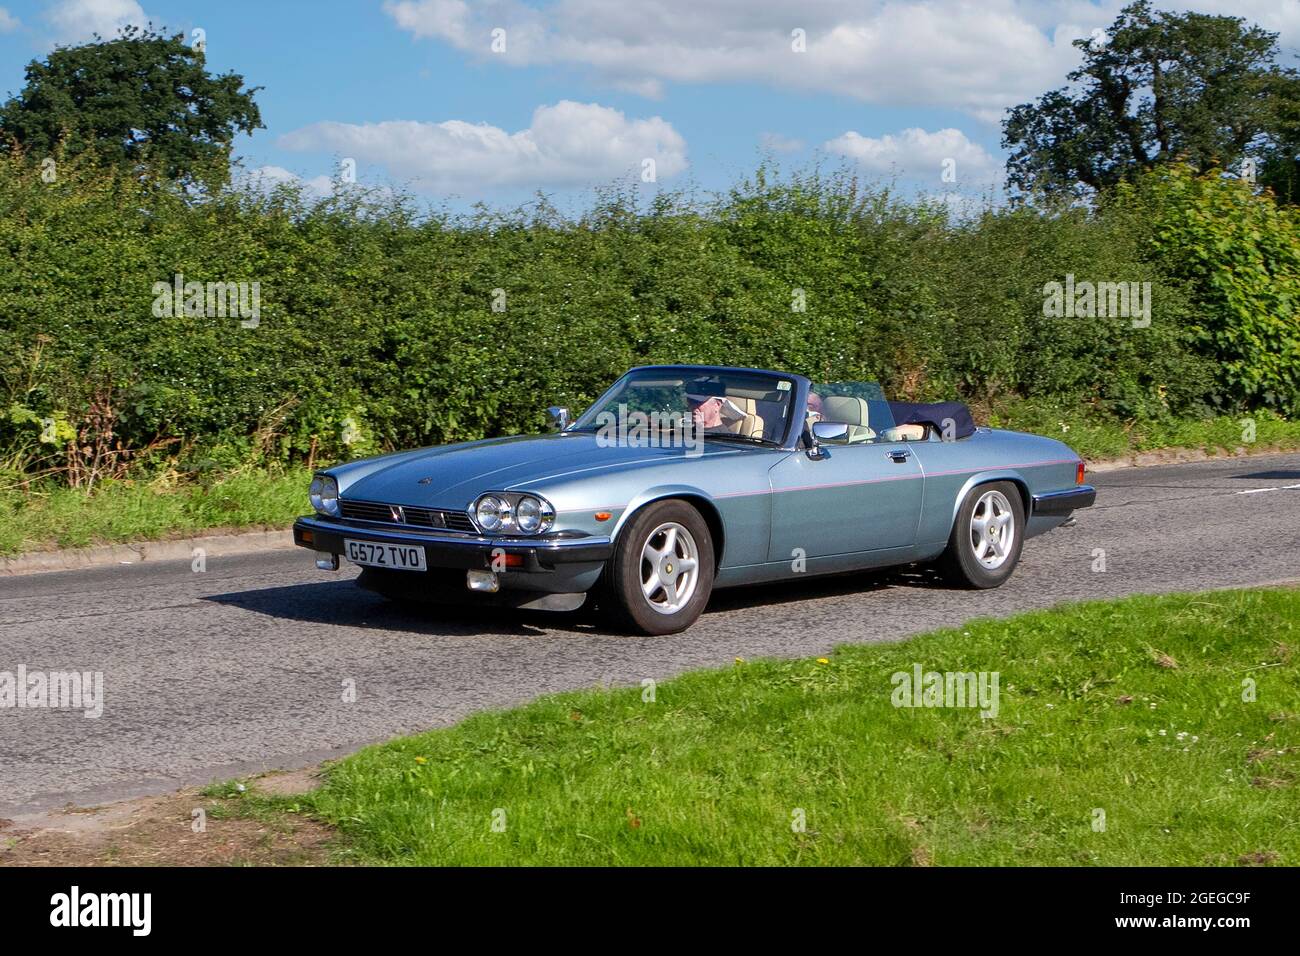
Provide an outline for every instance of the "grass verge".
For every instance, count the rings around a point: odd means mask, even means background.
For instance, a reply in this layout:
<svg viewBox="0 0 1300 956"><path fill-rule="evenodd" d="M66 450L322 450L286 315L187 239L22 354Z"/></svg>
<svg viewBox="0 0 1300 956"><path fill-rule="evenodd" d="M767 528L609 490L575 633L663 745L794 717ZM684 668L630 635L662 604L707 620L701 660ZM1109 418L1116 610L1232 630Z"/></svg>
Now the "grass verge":
<svg viewBox="0 0 1300 956"><path fill-rule="evenodd" d="M288 800L248 795L250 813L275 807L307 813L341 831L339 862L425 865L574 864L1171 865L1300 864L1300 589L1258 589L1080 604L931 633L899 644L843 647L824 659L740 662L728 669L693 672L646 689L561 693L511 711L479 714L455 726L368 748L331 766L323 788ZM962 707L895 708L893 676L919 665L926 671L998 673L997 716Z"/></svg>
<svg viewBox="0 0 1300 956"><path fill-rule="evenodd" d="M987 423L995 427L1024 431L1056 438L1066 443L1088 461L1116 460L1137 453L1170 449L1192 449L1213 452L1253 448L1286 450L1300 448L1300 422L1286 420L1270 413L1197 419L1174 419L1123 421L1090 415L1079 409L1065 409L1032 402L1017 402L1000 408L987 416Z"/></svg>
<svg viewBox="0 0 1300 956"><path fill-rule="evenodd" d="M182 537L221 528L286 528L297 515L307 511L306 490L311 476L303 469L273 472L255 471L236 473L212 482L122 481L106 483L90 493L47 483L26 492L16 489L0 492L0 555L108 543Z"/></svg>

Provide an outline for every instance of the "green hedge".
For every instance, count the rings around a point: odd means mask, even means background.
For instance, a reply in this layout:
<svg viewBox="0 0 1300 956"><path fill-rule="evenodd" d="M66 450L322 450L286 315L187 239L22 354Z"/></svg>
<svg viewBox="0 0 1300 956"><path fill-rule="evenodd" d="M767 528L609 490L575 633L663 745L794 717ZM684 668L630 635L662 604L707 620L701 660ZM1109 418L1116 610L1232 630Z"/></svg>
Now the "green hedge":
<svg viewBox="0 0 1300 956"><path fill-rule="evenodd" d="M0 449L4 467L27 474L67 465L71 448L122 448L147 472L165 462L187 472L259 463L345 458L385 448L445 442L539 428L546 404L584 405L630 365L659 362L716 362L781 368L823 378L878 379L897 395L988 403L1028 398L1089 407L1102 417L1158 418L1261 405L1295 413L1294 393L1261 388L1238 366L1225 376L1220 360L1225 340L1205 335L1207 313L1239 325L1263 296L1274 308L1292 292L1258 285L1227 293L1184 257L1136 198L1090 210L995 209L952 220L940 206L904 202L840 175L759 173L719 196L599 194L582 216L566 219L542 202L513 212L459 217L422 213L406 198L352 188L316 204L284 188L270 195L247 190L200 198L63 164L54 183L14 159L0 166ZM1043 315L1043 286L1071 272L1081 280L1152 282L1152 325L1139 330L1123 319L1059 319ZM195 282L260 282L261 323L245 329L237 318L155 316L153 287L178 273ZM1243 359L1275 376L1272 339ZM1295 344L1294 315L1278 334Z"/></svg>

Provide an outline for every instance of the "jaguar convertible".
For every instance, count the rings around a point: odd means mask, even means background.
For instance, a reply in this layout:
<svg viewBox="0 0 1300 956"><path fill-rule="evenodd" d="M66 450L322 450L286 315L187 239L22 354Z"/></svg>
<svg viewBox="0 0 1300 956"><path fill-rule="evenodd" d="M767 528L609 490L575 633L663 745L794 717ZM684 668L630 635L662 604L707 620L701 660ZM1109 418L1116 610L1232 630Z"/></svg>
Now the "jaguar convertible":
<svg viewBox="0 0 1300 956"><path fill-rule="evenodd" d="M996 588L1012 575L1025 540L1061 525L1096 499L1079 456L1061 442L1045 437L975 426L965 405L890 402L874 383L815 384L802 375L743 368L680 365L633 368L575 420L562 408L549 408L553 429L549 434L496 438L384 455L323 469L312 480L309 497L315 513L294 523L294 543L314 551L318 568L337 571L341 559L361 567L360 586L402 601L479 601L523 607L573 611L592 596L627 628L651 635L685 630L699 617L715 588L934 561L956 587Z"/></svg>

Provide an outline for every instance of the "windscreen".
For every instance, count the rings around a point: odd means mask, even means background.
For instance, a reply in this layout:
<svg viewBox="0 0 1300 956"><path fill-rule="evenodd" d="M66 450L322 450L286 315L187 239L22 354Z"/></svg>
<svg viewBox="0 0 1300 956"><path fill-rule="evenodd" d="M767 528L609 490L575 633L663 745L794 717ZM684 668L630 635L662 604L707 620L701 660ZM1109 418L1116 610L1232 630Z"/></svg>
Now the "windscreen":
<svg viewBox="0 0 1300 956"><path fill-rule="evenodd" d="M635 418L660 431L678 429L686 422L706 438L732 436L757 443L781 445L791 418L794 380L775 375L737 371L692 371L677 369L643 369L629 373L576 420L571 430L594 431L613 417L620 421Z"/></svg>

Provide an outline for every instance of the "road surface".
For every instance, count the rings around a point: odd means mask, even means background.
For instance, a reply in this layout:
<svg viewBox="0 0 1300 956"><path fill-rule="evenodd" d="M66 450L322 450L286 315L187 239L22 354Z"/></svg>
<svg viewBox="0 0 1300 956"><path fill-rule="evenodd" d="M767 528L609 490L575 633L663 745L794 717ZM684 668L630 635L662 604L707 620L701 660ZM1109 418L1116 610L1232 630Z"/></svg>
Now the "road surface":
<svg viewBox="0 0 1300 956"><path fill-rule="evenodd" d="M1078 516L1077 524L1028 541L1013 580L994 592L949 591L923 571L865 574L718 593L700 622L685 634L652 638L615 635L585 617L490 612L405 611L353 586L354 568L331 574L315 570L310 554L299 549L211 559L202 573L181 561L0 578L0 671L102 671L105 709L97 720L66 710L0 708L0 816L125 798L269 769L305 766L391 736L449 724L475 710L511 706L547 692L668 677L688 668L730 664L735 657L817 655L843 643L888 641L980 616L1000 616L1071 600L1290 581L1300 578L1300 455L1292 454L1122 470L1095 475L1099 503Z"/></svg>

